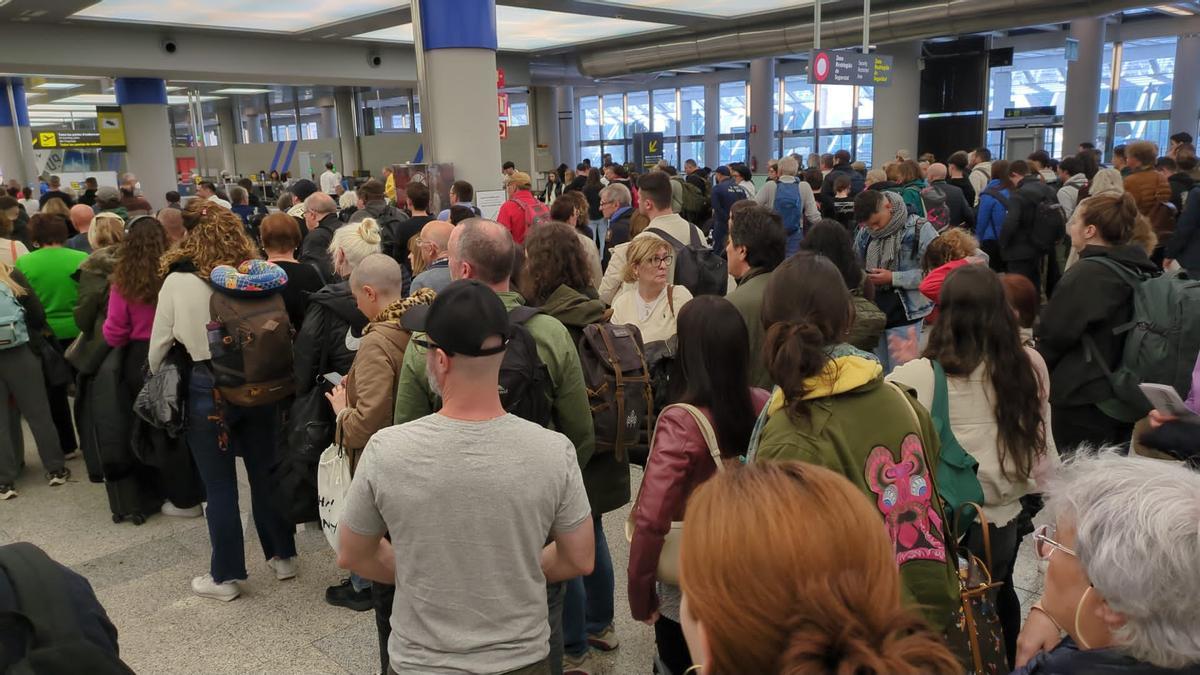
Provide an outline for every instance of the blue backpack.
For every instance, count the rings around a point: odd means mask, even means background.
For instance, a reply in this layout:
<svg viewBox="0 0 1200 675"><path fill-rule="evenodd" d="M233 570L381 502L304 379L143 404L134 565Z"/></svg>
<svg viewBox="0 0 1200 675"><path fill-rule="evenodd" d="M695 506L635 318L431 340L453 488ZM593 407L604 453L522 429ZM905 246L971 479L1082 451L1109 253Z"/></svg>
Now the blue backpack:
<svg viewBox="0 0 1200 675"><path fill-rule="evenodd" d="M792 235L801 229L801 222L803 207L801 200L798 180L788 183L780 182L776 183L776 192L772 207L781 217L787 235Z"/></svg>
<svg viewBox="0 0 1200 675"><path fill-rule="evenodd" d="M24 308L10 287L4 284L0 284L0 349L8 349L29 343L29 337Z"/></svg>

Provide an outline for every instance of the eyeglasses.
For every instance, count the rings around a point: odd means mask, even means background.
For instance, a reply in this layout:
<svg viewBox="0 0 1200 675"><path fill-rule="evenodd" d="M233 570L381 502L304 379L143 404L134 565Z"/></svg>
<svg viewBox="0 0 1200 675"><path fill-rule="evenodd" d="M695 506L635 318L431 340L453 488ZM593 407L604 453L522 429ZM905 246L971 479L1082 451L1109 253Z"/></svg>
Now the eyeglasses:
<svg viewBox="0 0 1200 675"><path fill-rule="evenodd" d="M673 255L667 255L665 256L656 256L648 259L647 262L655 267L669 266L673 261Z"/></svg>
<svg viewBox="0 0 1200 675"><path fill-rule="evenodd" d="M1035 544L1035 553L1040 560L1048 561L1055 550L1059 550L1068 555L1078 558L1077 552L1059 543L1053 539L1048 534L1051 526L1044 524L1035 529L1033 536Z"/></svg>
<svg viewBox="0 0 1200 675"><path fill-rule="evenodd" d="M602 206L600 207L614 205L614 201L604 201L602 200L599 205Z"/></svg>

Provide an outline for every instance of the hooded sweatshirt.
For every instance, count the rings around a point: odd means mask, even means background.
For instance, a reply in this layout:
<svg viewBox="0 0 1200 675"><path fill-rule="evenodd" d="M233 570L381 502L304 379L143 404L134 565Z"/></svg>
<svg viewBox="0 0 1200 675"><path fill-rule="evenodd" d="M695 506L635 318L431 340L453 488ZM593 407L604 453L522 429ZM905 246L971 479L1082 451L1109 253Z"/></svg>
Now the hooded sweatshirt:
<svg viewBox="0 0 1200 675"><path fill-rule="evenodd" d="M585 466L581 467L586 491L594 513L601 514L615 510L628 503L631 495L628 461L620 461L614 452L594 452ZM573 341L577 346L585 326L596 323L603 323L606 319L606 307L591 288L581 292L562 284L546 299L541 308L541 312L557 319L568 329Z"/></svg>
<svg viewBox="0 0 1200 675"><path fill-rule="evenodd" d="M1088 180L1084 173L1076 173L1069 178L1057 192L1057 196L1059 203L1063 206L1067 218L1070 218L1078 204L1080 190L1088 185Z"/></svg>
<svg viewBox="0 0 1200 675"><path fill-rule="evenodd" d="M805 382L807 408L797 415L786 410L784 392L777 387L759 420L750 444L749 461L802 461L827 468L849 479L876 507L892 541L903 584L905 605L919 609L935 630L942 631L959 599L957 581L947 562L940 505L936 504L929 487L940 453L939 439L928 414L910 392L903 397L882 379L882 366L870 355L845 345L830 347L830 358L822 372Z"/></svg>

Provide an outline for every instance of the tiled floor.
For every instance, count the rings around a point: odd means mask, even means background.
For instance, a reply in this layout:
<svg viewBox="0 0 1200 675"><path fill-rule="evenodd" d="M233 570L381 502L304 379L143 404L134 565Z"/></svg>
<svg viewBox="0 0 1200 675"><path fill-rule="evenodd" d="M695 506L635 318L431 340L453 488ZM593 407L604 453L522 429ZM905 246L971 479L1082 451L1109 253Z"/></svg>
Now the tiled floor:
<svg viewBox="0 0 1200 675"><path fill-rule="evenodd" d="M121 656L137 673L167 674L272 673L373 673L378 666L373 615L331 607L323 602L324 588L340 579L332 554L320 531L299 531L300 575L294 580L278 583L263 562L253 528L246 528L249 578L241 598L227 604L191 595L190 578L206 571L210 549L204 519L177 519L156 515L141 526L112 523L103 486L89 483L81 459L68 463L75 476L67 485L50 489L42 478L42 470L28 434L26 440L28 466L17 486L21 497L0 503L0 544L29 540L88 578L120 633ZM626 509L606 516L605 528L617 572L616 603L621 649L600 659L607 673L649 674L654 649L652 629L629 618L623 573L629 556L623 530ZM1041 591L1041 579L1027 544L1022 549L1015 580L1024 604ZM242 480L243 523L249 518L249 492Z"/></svg>

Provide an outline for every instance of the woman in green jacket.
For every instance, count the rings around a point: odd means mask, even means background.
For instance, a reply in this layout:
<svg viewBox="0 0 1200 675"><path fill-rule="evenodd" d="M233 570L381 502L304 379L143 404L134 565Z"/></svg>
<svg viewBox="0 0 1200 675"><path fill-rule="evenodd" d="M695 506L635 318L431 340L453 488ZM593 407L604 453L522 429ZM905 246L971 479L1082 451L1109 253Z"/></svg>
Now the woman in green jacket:
<svg viewBox="0 0 1200 675"><path fill-rule="evenodd" d="M29 222L30 234L36 250L19 258L14 265L26 278L44 306L47 322L61 354L79 333L73 314L78 298L78 287L74 275L80 264L87 258L87 254L64 246L69 233L66 221L62 216L38 213ZM78 447L67 391L68 384L64 382L51 382L47 379L47 395L53 420L58 431L63 452L71 457Z"/></svg>
<svg viewBox="0 0 1200 675"><path fill-rule="evenodd" d="M938 437L927 414L912 395L882 381L882 367L872 355L844 343L853 317L851 298L837 268L827 258L802 250L777 268L766 290L762 318L767 331L764 352L768 368L777 386L760 419L751 443L750 461L802 461L826 467L851 480L876 507L895 548L895 558L903 579L906 604L920 611L936 630L945 630L959 601L951 551L946 545L939 498L933 488L933 470L939 459Z"/></svg>

